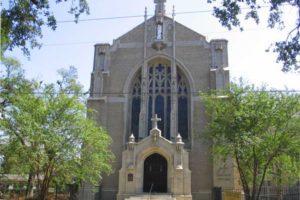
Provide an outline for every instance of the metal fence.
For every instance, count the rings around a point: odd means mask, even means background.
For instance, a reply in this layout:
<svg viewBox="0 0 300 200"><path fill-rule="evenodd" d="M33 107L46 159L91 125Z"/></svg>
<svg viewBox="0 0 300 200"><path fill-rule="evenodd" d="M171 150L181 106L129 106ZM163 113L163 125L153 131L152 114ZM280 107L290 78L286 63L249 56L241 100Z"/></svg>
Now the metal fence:
<svg viewBox="0 0 300 200"><path fill-rule="evenodd" d="M274 186L263 186L259 197L259 200L300 200L300 182L298 182L298 183L292 186L286 186L282 187ZM245 194L240 190L225 190L221 188L214 188L212 192L212 199L215 200L245 200Z"/></svg>
<svg viewBox="0 0 300 200"><path fill-rule="evenodd" d="M15 184L11 184L7 185L3 184L0 184L0 200L23 200L25 199L26 187ZM49 195L47 199L52 200L67 200L71 199L72 194L71 193L69 190L70 189L50 188L49 191ZM36 193L34 189L34 194Z"/></svg>
<svg viewBox="0 0 300 200"><path fill-rule="evenodd" d="M300 185L299 183L293 186L287 187L266 186L263 187L260 195L260 199L263 200L300 200Z"/></svg>

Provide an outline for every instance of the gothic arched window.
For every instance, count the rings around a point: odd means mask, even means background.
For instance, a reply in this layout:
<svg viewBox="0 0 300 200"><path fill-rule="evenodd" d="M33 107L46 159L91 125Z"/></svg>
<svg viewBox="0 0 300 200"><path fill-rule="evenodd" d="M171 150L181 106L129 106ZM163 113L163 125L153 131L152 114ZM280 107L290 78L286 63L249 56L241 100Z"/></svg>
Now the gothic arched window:
<svg viewBox="0 0 300 200"><path fill-rule="evenodd" d="M178 94L178 131L181 135L183 139L188 139L188 89L186 81L183 76L179 75L181 74L179 72L177 76Z"/></svg>
<svg viewBox="0 0 300 200"><path fill-rule="evenodd" d="M139 125L139 115L141 108L141 77L140 75L134 80L133 84L131 96L132 97L131 106L131 133L133 133L136 139L137 137L138 139Z"/></svg>
<svg viewBox="0 0 300 200"><path fill-rule="evenodd" d="M148 102L148 135L152 126L151 118L155 113L162 120L158 122L158 128L162 131L162 135L169 140L171 135L170 132L171 120L170 116L171 110L171 67L166 64L156 63L149 66L148 71L148 81L149 85ZM188 113L188 88L187 81L184 76L178 68L177 82L178 86L177 96L178 100L178 131L181 135L184 140L188 139L188 133L189 129L188 122L189 124ZM135 138L140 138L138 137L139 127L139 116L141 108L141 72L139 72L139 76L136 77L134 81L132 86L131 115L131 132L134 134Z"/></svg>
<svg viewBox="0 0 300 200"><path fill-rule="evenodd" d="M162 120L158 122L158 127L162 132L163 136L168 139L170 139L170 122L171 100L171 84L170 86L171 78L171 69L169 66L162 64L154 64L149 67L149 89L148 112L148 116L151 118L155 113ZM148 120L148 134L151 128L151 124Z"/></svg>

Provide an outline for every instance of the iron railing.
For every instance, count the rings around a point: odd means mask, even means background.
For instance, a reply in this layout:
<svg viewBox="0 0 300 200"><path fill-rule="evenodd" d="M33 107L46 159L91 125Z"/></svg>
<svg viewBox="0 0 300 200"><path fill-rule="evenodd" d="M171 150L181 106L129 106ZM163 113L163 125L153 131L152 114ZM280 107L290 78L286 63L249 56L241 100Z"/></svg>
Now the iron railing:
<svg viewBox="0 0 300 200"><path fill-rule="evenodd" d="M154 184L152 182L151 185L148 196L148 200L151 200L151 195L152 189Z"/></svg>

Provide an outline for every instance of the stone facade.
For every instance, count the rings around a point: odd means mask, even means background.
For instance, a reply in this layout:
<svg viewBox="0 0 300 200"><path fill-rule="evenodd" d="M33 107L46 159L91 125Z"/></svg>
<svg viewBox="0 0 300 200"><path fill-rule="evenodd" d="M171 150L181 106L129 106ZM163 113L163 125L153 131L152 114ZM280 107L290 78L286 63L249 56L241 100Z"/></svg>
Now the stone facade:
<svg viewBox="0 0 300 200"><path fill-rule="evenodd" d="M96 111L93 117L101 126L105 127L112 138L113 142L111 147L116 159L113 165L114 172L108 176L103 177L100 188L86 184L81 190L81 199L124 200L132 195L143 194L144 160L153 153L159 154L167 160L168 169L167 188L167 193L178 199L210 199L212 188L216 186L225 186L229 188L234 188L236 184L234 177L235 172L232 165L228 165L223 171L215 164L209 151L209 145L200 139L206 123L204 108L198 93L212 89L223 89L229 82L227 44L226 40L221 39L208 42L204 36L188 28L171 18L165 16L164 0L155 0L156 6L155 16L149 19L145 11L145 21L124 35L115 40L112 45L108 44L95 44L94 66L91 76L91 93L88 102L88 107ZM159 125L163 130L156 128L149 131L151 126L149 119L157 112L163 118ZM162 112L159 105L153 98L159 96L165 101ZM154 79L158 81L165 81L162 87L153 82ZM181 102L187 107L181 111ZM133 101L137 97L138 103ZM159 74L164 69L165 73ZM134 84L137 79L138 84ZM134 112L139 112L135 116ZM160 132L156 136L155 132Z"/></svg>
<svg viewBox="0 0 300 200"><path fill-rule="evenodd" d="M180 135L178 135L175 142L173 142L162 137L161 132L156 125L150 132L150 135L137 143L133 135L130 136L127 149L122 153L122 167L119 173L119 186L117 198L119 200L123 200L137 194L143 194L144 168L144 161L151 155L156 153L162 155L167 161L168 166L167 171L167 193L169 193L178 200L192 200L191 191L191 172L189 169L189 159L188 152L183 148L184 144ZM128 180L130 176L132 176L132 180Z"/></svg>

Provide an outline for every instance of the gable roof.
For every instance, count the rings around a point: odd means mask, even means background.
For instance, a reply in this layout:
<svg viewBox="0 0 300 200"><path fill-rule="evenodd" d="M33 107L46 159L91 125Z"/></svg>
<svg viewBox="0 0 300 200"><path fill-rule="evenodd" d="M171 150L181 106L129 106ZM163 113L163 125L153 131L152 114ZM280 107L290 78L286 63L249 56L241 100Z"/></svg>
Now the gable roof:
<svg viewBox="0 0 300 200"><path fill-rule="evenodd" d="M186 41L197 40L206 40L205 36L195 31L180 23L176 21L176 39L179 41L183 41L188 40ZM146 22L142 22L142 23L138 25L124 34L117 38L116 40L120 40L120 41L125 43L128 42L143 42L144 40L144 23ZM170 23L172 23L173 19L169 17L165 16L164 19ZM147 23L150 23L154 21L155 17L155 15L147 20Z"/></svg>

